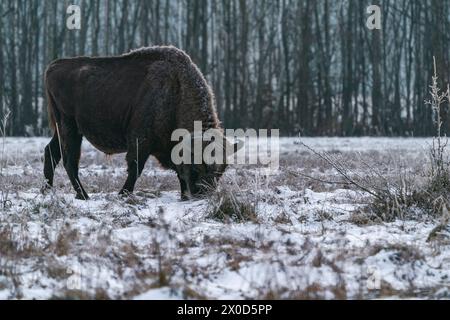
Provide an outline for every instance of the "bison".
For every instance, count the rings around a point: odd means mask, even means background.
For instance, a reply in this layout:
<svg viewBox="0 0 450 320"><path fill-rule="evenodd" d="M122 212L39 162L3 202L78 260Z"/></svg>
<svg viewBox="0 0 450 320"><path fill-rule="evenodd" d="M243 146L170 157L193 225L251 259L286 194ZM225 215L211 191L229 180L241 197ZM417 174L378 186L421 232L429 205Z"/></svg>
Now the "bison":
<svg viewBox="0 0 450 320"><path fill-rule="evenodd" d="M84 136L94 147L107 154L126 153L128 176L120 194L132 194L137 179L140 175L149 156L154 155L163 167L176 171L180 183L182 199L204 194L208 185L214 185L226 169L226 164L187 164L175 165L171 159L171 150L177 142L171 141L171 135L174 130L182 128L192 132L195 121L202 121L202 130L221 127L216 113L214 96L203 75L187 54L181 50L171 46L154 46L135 50L123 55L110 57L79 57L56 60L49 65L45 73L45 83L48 106L49 123L54 134L50 142L45 148L44 170L45 182L44 191L52 187L55 167L61 159L78 199L85 200L89 197L80 181L78 173L82 139Z"/></svg>

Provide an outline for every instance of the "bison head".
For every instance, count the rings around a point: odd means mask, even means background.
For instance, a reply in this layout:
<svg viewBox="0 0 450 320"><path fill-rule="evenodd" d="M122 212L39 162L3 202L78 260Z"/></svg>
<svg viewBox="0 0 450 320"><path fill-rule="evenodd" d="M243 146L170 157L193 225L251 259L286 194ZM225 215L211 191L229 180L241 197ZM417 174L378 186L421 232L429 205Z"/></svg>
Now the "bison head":
<svg viewBox="0 0 450 320"><path fill-rule="evenodd" d="M226 169L226 164L221 165L193 164L182 164L177 167L177 173L181 188L181 196L184 201L192 198L203 196L216 187L218 181Z"/></svg>
<svg viewBox="0 0 450 320"><path fill-rule="evenodd" d="M216 188L218 181L224 173L227 166L226 162L226 158L235 153L238 149L242 147L242 143L236 143L231 145L224 137L223 152L223 163L208 163L208 161L204 161L200 164L186 164L184 163L176 166L177 175L181 186L181 196L182 200L186 200L194 198L200 198ZM229 154L230 150L232 150L232 154ZM203 144L204 148L207 144Z"/></svg>

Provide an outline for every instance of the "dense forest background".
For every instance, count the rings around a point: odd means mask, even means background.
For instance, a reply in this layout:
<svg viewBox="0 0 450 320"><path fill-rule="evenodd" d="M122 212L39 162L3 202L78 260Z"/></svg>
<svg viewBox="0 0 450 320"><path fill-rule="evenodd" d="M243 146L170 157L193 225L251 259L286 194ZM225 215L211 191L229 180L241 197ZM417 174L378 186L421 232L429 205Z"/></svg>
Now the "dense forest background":
<svg viewBox="0 0 450 320"><path fill-rule="evenodd" d="M11 135L39 135L48 133L45 96L43 92L43 74L48 63L56 58L81 55L107 55L120 54L141 46L171 44L186 50L204 73L215 91L218 111L225 127L279 128L284 135L429 135L433 133L432 109L424 104L429 90L434 56L437 62L442 88L449 82L450 0L213 0L81 0L75 1L41 0L0 0L0 117L11 111L7 132ZM82 17L81 30L66 29L67 7L71 4L80 4ZM382 30L369 30L366 26L368 5L380 5L382 14ZM442 112L446 132L450 132L447 104Z"/></svg>

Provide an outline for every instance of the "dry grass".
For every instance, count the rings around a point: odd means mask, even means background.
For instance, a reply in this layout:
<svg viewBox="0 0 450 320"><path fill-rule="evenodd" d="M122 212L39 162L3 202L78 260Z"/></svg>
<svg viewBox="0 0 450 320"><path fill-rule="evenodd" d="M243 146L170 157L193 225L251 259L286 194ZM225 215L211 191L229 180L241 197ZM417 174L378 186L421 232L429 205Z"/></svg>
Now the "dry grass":
<svg viewBox="0 0 450 320"><path fill-rule="evenodd" d="M212 298L203 285L222 276L225 271L236 275L254 265L263 264L272 267L257 275L267 281L250 283L249 291L242 293L242 297L277 299L325 299L374 298L394 296L411 297L438 294L440 286L423 289L412 287L402 292L383 282L378 292L366 292L364 273L356 272L350 280L360 283L363 288L359 293L349 290L348 279L344 279L346 264L353 264L357 258L365 259L378 253L381 247L369 243L362 250L346 244L344 234L338 250L326 250L330 243L337 240L333 228L345 223L334 211L332 201L326 201L324 205L305 210L308 200L303 196L305 188L317 192L332 192L338 189L357 189L353 186L323 183L319 180L329 180L337 175L330 164L309 152L289 153L283 159L281 173L261 183L255 183L254 167L232 168L211 198L201 202L169 222L163 218L173 215L171 204L163 203L169 189L174 197L178 187L175 175L147 173L140 179L135 196L124 199L115 195L125 178L125 163L121 157L115 157L101 168L104 157L90 151L82 160L82 180L94 199L82 205L73 200L73 191L63 169L57 168L55 191L43 198L38 192L42 179L42 164L38 155L6 162L5 169L29 164L32 169L26 174L16 173L8 176L12 184L0 179L11 203L0 212L0 291L4 288L10 292L9 298L28 298L27 287L51 288L54 299L121 299L132 298L153 289L168 288L179 296L191 299ZM333 155L347 164L350 176L354 179L365 175L361 161L378 171L384 179L377 175L363 178L376 186L401 185L396 167L405 168L405 176L414 178L415 184L427 184L427 176L423 174L422 164L425 159L413 154L400 154L391 155L369 151L356 154L351 151L333 151ZM353 213L352 218L363 229L384 220L368 209ZM399 263L410 264L424 257L413 250L391 246L386 249L398 254ZM72 274L66 269L74 264L79 266L86 281L80 289L68 288L67 283ZM339 280L329 286L307 278L310 271L331 273ZM135 227L144 228L149 239L118 238L121 232L133 233ZM448 223L443 220L431 239L440 238ZM284 198L285 194L276 190L282 186L296 193L290 198ZM277 208L271 218L264 215L267 204ZM293 175L292 172L308 173L316 179ZM192 232L200 223L208 226L201 232ZM276 278L284 274L289 281L269 281ZM197 208L202 211L197 215L188 212ZM396 219L397 213L392 213L387 221ZM231 229L238 229L242 233L229 233ZM114 290L114 283L118 283L123 286ZM401 167L400 163L408 163L408 167ZM325 225L320 231L315 227ZM147 168L155 168L150 162ZM354 202L367 200L358 198ZM122 168L119 174L115 168Z"/></svg>
<svg viewBox="0 0 450 320"><path fill-rule="evenodd" d="M254 191L250 190L242 190L235 180L224 181L225 179L219 183L217 189L211 191L207 200L208 204L206 208L207 218L212 219L226 223L238 222L258 222L257 212L259 197L253 192L258 192L258 188Z"/></svg>

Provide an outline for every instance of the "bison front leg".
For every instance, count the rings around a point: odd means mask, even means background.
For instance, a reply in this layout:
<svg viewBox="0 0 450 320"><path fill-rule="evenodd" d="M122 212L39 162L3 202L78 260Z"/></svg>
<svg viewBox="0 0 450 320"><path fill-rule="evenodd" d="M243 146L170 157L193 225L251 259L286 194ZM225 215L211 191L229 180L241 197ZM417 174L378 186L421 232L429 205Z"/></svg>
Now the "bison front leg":
<svg viewBox="0 0 450 320"><path fill-rule="evenodd" d="M136 147L136 143L130 147L127 153L126 158L128 169L128 176L126 181L124 185L119 193L121 195L126 195L131 194L134 190L135 184L138 178L141 174L150 154L147 150L140 150Z"/></svg>
<svg viewBox="0 0 450 320"><path fill-rule="evenodd" d="M80 181L79 176L79 162L81 151L82 136L75 131L76 130L72 130L62 138L65 142L65 147L63 153L63 158L64 166L68 175L72 185L76 192L76 199L83 200L88 200L89 198Z"/></svg>

